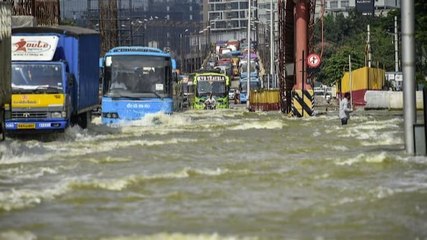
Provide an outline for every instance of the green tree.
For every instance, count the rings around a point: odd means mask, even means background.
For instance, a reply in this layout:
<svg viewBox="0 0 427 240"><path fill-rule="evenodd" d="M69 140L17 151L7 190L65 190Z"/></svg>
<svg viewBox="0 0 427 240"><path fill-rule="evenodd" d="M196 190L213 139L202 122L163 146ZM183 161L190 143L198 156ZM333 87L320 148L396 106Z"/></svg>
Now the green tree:
<svg viewBox="0 0 427 240"><path fill-rule="evenodd" d="M319 79L322 79L322 83L329 85L333 85L342 78L344 73L349 70L349 56L351 57L352 67L353 70L362 67L364 63L363 47L357 46L349 46L345 45L338 49L337 51L324 61L319 75Z"/></svg>
<svg viewBox="0 0 427 240"><path fill-rule="evenodd" d="M348 55L351 54L354 61L353 69L367 65L366 57L367 55L367 25L369 24L371 33L370 42L372 57L372 66L382 68L387 71L395 71L394 24L394 17L397 16L399 29L400 33L401 19L400 9L393 10L382 16L365 16L352 9L346 18L343 14L325 16L323 20L324 26L324 36L322 44L315 45L317 51L323 50L323 63L316 79L325 84L331 84L342 78L345 71L348 70L342 67L348 65ZM424 82L424 78L427 74L427 14L427 2L424 0L415 0L415 38L416 74L418 82ZM316 27L314 40L321 43L320 32L320 28ZM401 58L401 43L399 37L399 55Z"/></svg>
<svg viewBox="0 0 427 240"><path fill-rule="evenodd" d="M415 41L416 55L415 53L416 59L416 75L418 83L425 83L425 77L427 74L427 66L426 62L427 54L427 15L424 13L427 12L427 2L424 0L415 0Z"/></svg>

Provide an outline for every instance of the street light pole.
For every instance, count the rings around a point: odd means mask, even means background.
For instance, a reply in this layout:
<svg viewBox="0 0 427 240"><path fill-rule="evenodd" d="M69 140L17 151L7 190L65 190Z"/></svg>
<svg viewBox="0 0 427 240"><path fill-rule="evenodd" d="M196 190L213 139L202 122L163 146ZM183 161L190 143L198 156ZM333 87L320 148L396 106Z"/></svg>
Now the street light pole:
<svg viewBox="0 0 427 240"><path fill-rule="evenodd" d="M415 23L414 12L414 0L406 0L401 2L401 11L402 53L402 57L403 87L404 122L405 138L405 149L408 154L415 154L415 145L413 125L417 122L416 103L416 96L415 91L416 87L415 68L415 50L414 27Z"/></svg>
<svg viewBox="0 0 427 240"><path fill-rule="evenodd" d="M186 70L186 66L185 68L184 70L185 62L184 64L185 59L184 54L185 56L184 51L184 45L186 44L185 41L185 33L189 31L189 29L185 29L184 32L180 33L180 47L181 57L180 55L181 59L181 72L185 72L183 71Z"/></svg>
<svg viewBox="0 0 427 240"><path fill-rule="evenodd" d="M251 31L251 0L248 0L248 17L247 36L247 42L248 46L247 50L247 86L246 103L248 110L250 107L249 99L250 91L250 63L251 45L251 35L250 37Z"/></svg>
<svg viewBox="0 0 427 240"><path fill-rule="evenodd" d="M267 88L270 88L270 79L273 84L274 81L274 40L274 32L273 34L274 28L274 18L273 9L274 11L273 4L273 0L271 0L270 3L270 78L268 82Z"/></svg>
<svg viewBox="0 0 427 240"><path fill-rule="evenodd" d="M398 29L397 20L397 16L395 16L394 21L394 31L395 53L395 72L396 76L398 71L399 73L399 60L398 43Z"/></svg>

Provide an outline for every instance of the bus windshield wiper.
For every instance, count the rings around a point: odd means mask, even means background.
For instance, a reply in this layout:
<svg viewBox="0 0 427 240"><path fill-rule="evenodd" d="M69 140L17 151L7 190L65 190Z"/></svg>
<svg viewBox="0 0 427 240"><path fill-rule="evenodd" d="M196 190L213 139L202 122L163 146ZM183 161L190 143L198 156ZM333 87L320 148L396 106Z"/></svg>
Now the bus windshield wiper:
<svg viewBox="0 0 427 240"><path fill-rule="evenodd" d="M62 89L63 88L56 86L52 86L49 85L45 86L39 86L34 89L34 92L38 92L42 90L46 90L46 92L48 92L59 93Z"/></svg>
<svg viewBox="0 0 427 240"><path fill-rule="evenodd" d="M33 91L33 89L22 88L18 87L13 87L12 89L12 93L16 93L19 94L24 93L28 93Z"/></svg>
<svg viewBox="0 0 427 240"><path fill-rule="evenodd" d="M164 98L161 96L159 96L161 95L156 92L151 92L159 98L162 99Z"/></svg>

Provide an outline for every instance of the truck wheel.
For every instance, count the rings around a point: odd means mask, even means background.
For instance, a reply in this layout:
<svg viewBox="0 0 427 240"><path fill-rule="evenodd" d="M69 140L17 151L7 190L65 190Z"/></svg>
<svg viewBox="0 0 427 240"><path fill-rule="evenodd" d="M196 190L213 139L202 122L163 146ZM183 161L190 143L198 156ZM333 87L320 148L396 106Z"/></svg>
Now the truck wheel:
<svg viewBox="0 0 427 240"><path fill-rule="evenodd" d="M85 112L87 113L82 113L78 115L77 123L82 129L86 129L88 125L88 124L90 121L90 116L89 112Z"/></svg>

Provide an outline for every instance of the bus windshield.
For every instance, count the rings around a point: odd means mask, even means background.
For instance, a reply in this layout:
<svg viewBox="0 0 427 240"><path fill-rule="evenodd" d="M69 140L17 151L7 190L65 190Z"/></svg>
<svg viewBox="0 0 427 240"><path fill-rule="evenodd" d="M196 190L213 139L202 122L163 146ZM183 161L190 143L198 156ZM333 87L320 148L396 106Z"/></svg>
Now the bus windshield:
<svg viewBox="0 0 427 240"><path fill-rule="evenodd" d="M144 97L171 97L171 89L170 84L172 84L171 79L172 71L169 58L156 56L144 56L122 55L120 56L108 56L106 62L107 64L104 77L105 80L104 85L106 95L112 97L133 97L137 98Z"/></svg>
<svg viewBox="0 0 427 240"><path fill-rule="evenodd" d="M257 70L257 64L255 62L251 61L250 66L250 72L256 72ZM241 72L247 72L247 61L245 62L241 62L241 67L240 65Z"/></svg>
<svg viewBox="0 0 427 240"><path fill-rule="evenodd" d="M196 75L197 81L197 92L198 96L200 96L209 95L211 92L213 95L220 96L225 95L227 91L226 88L226 76L224 75L198 75L197 77Z"/></svg>
<svg viewBox="0 0 427 240"><path fill-rule="evenodd" d="M258 90L260 88L260 84L259 81L250 81L250 90ZM241 92L247 92L247 81L241 81L240 84Z"/></svg>
<svg viewBox="0 0 427 240"><path fill-rule="evenodd" d="M14 91L27 90L43 90L49 89L53 90L57 92L62 91L63 87L62 74L62 64L44 64L22 63L12 63L12 70L11 74L12 80L12 88Z"/></svg>

